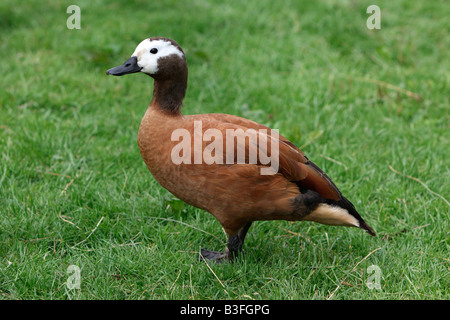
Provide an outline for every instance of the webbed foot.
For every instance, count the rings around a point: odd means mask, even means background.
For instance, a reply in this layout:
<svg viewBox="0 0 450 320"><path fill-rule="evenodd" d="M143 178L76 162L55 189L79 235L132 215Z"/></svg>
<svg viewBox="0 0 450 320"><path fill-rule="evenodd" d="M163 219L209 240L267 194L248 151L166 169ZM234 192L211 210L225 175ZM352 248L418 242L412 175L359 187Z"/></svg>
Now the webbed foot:
<svg viewBox="0 0 450 320"><path fill-rule="evenodd" d="M201 249L200 256L200 260L203 260L207 262L206 260L212 261L216 263L222 263L230 261L230 256L228 252L220 252L203 249Z"/></svg>

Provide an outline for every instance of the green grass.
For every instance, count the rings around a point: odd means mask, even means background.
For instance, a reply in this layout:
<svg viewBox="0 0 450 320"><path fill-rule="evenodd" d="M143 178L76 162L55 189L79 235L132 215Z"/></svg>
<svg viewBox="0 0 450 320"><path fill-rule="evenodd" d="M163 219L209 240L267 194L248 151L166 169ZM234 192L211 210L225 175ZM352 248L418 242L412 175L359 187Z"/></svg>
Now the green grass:
<svg viewBox="0 0 450 320"><path fill-rule="evenodd" d="M450 153L449 88L450 7L446 1L135 1L54 1L44 4L40 1L15 2L10 0L0 3L1 71L0 88L0 299L326 299L333 294L332 299L450 299L449 235ZM200 247L221 251L226 238L218 222L211 215L177 201L154 181L141 159L136 141L139 124L152 95L152 79L141 74L119 78L107 77L104 70L122 63L142 39L151 36L167 36L179 42L186 52L190 74L184 114L223 112L243 116L278 129L329 174L379 235L374 239L358 229L279 221L254 223L244 246L246 257L233 265L207 265L197 260ZM366 29L366 8L373 3L381 7L381 30ZM67 7L73 3L81 6L81 30L66 29ZM366 285L371 264L382 269L381 290L370 290ZM81 267L81 289L67 289L68 265Z"/></svg>

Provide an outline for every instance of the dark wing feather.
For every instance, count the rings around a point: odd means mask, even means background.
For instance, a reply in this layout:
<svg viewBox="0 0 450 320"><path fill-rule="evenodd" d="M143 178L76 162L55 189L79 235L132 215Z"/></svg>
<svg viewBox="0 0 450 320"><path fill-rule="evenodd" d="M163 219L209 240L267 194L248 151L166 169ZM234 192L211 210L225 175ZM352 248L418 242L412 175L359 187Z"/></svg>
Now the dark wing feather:
<svg viewBox="0 0 450 320"><path fill-rule="evenodd" d="M329 177L314 163L306 157L302 151L286 138L278 134L280 159L279 162L279 172L283 174L288 180L294 182L298 185L301 192L307 189L313 190L320 194L323 198L338 201L342 199L342 194ZM203 120L208 119L218 121L224 124L230 124L230 127L240 127L257 130L262 129L266 129L269 134L271 129L268 127L253 121L247 119L232 115L216 113L218 114L213 114L201 115Z"/></svg>

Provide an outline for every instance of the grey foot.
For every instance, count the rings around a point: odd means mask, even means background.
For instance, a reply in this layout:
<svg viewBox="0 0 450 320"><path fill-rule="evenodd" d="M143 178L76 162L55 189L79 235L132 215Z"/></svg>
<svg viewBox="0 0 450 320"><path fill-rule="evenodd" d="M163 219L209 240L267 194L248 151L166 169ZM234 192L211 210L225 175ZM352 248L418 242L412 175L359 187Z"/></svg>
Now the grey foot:
<svg viewBox="0 0 450 320"><path fill-rule="evenodd" d="M204 249L201 249L200 258L202 260L208 260L212 261L216 263L222 263L230 261L230 257L229 253L225 252L220 252L212 251Z"/></svg>

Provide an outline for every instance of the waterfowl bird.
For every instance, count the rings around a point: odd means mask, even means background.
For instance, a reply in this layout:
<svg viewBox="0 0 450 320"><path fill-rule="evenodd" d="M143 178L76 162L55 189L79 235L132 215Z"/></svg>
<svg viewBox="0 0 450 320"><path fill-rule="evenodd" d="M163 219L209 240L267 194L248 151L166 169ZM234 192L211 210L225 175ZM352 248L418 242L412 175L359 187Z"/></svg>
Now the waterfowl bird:
<svg viewBox="0 0 450 320"><path fill-rule="evenodd" d="M184 202L209 212L220 222L228 236L227 248L224 253L201 249L201 257L218 262L233 261L241 251L245 237L253 221L264 220L313 221L328 225L360 227L374 237L375 232L363 219L350 201L346 199L328 176L289 140L275 133L265 126L244 118L227 114L210 114L182 115L181 110L187 87L188 72L185 54L176 41L162 37L154 37L143 40L137 47L131 57L120 66L107 70L106 74L118 76L141 72L154 78L153 97L140 125L137 139L140 152L150 172L160 185ZM276 160L269 164L267 157L271 149L270 157ZM258 156L251 158L251 151L259 151ZM226 136L231 131L235 136ZM263 173L264 168L272 172Z"/></svg>

